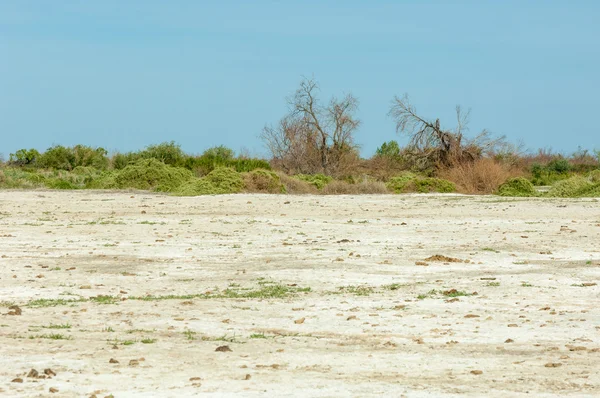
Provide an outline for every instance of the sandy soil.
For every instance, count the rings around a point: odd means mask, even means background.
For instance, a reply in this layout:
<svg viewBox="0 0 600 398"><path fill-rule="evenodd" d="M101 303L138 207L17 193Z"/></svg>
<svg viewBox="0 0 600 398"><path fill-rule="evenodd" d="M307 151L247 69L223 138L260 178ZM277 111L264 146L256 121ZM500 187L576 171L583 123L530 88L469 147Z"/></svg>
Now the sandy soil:
<svg viewBox="0 0 600 398"><path fill-rule="evenodd" d="M138 192L133 193L1 191L0 200L0 395L19 397L95 397L283 396L434 396L600 396L600 260L600 203L596 200L529 199L523 200L449 195L365 196L311 196L235 195L181 198ZM425 260L435 254L452 257L441 261Z"/></svg>

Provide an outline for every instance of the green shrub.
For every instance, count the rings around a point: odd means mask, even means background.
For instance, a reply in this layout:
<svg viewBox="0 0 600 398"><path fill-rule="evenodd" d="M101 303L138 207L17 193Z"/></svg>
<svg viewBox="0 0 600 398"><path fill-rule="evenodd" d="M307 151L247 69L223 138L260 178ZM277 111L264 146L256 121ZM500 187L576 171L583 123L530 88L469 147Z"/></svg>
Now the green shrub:
<svg viewBox="0 0 600 398"><path fill-rule="evenodd" d="M244 182L241 175L234 170L229 168L218 168L209 173L206 177L198 179L196 178L189 180L172 191L172 194L178 196L195 196L204 195L227 194L241 192L244 186Z"/></svg>
<svg viewBox="0 0 600 398"><path fill-rule="evenodd" d="M41 168L65 170L72 170L75 166L75 155L73 149L60 145L56 145L51 147L38 157L37 162L37 166Z"/></svg>
<svg viewBox="0 0 600 398"><path fill-rule="evenodd" d="M409 182L408 187L414 184L414 191L421 193L428 193L432 192L443 193L448 193L455 192L456 190L455 184L447 180L437 178L427 177L425 178L418 178L413 180Z"/></svg>
<svg viewBox="0 0 600 398"><path fill-rule="evenodd" d="M410 192L425 193L430 193L434 192L439 193L448 193L455 192L456 188L455 184L447 180L430 177L422 177L410 172L405 172L400 175L392 178L387 182L386 186L391 192L398 193L406 193Z"/></svg>
<svg viewBox="0 0 600 398"><path fill-rule="evenodd" d="M555 197L564 197L571 198L578 197L587 196L590 191L596 186L586 178L580 176L576 176L568 179L557 182L552 186L548 192L548 196Z"/></svg>
<svg viewBox="0 0 600 398"><path fill-rule="evenodd" d="M566 159L555 159L550 162L546 165L546 169L550 171L550 172L554 172L560 174L569 172L572 168L572 167L568 160Z"/></svg>
<svg viewBox="0 0 600 398"><path fill-rule="evenodd" d="M132 164L141 159L139 152L129 152L127 153L117 153L112 156L111 162L113 169L120 170L131 164Z"/></svg>
<svg viewBox="0 0 600 398"><path fill-rule="evenodd" d="M332 179L334 178L321 174L308 175L304 174L298 174L293 177L306 182L307 182L313 185L318 189L322 189L329 183L334 180Z"/></svg>
<svg viewBox="0 0 600 398"><path fill-rule="evenodd" d="M520 177L509 179L498 188L497 194L501 196L528 197L538 196L538 192L535 190L534 185L527 179Z"/></svg>
<svg viewBox="0 0 600 398"><path fill-rule="evenodd" d="M94 148L87 146L81 145L77 145L72 148L74 158L74 162L72 165L74 169L78 167L91 167L100 170L104 170L108 168L110 161L107 155L107 151L103 148Z"/></svg>
<svg viewBox="0 0 600 398"><path fill-rule="evenodd" d="M594 183L600 183L600 169L596 170L594 170L590 172L589 177L591 182Z"/></svg>
<svg viewBox="0 0 600 398"><path fill-rule="evenodd" d="M267 170L257 169L243 174L242 175L244 182L244 190L250 192L279 193L286 193L286 188L282 183L280 177L274 172Z"/></svg>
<svg viewBox="0 0 600 398"><path fill-rule="evenodd" d="M213 184L218 188L224 191L224 193L236 193L241 192L244 186L244 182L241 175L233 169L223 167L225 168L218 168L210 172L205 178L205 179Z"/></svg>
<svg viewBox="0 0 600 398"><path fill-rule="evenodd" d="M139 158L146 159L156 159L168 165L181 167L184 166L184 161L186 156L179 144L177 144L173 141L169 142L164 142L159 144L147 146L144 150L138 153Z"/></svg>
<svg viewBox="0 0 600 398"><path fill-rule="evenodd" d="M104 173L97 179L88 184L88 188L113 189L125 189L129 188L145 190L153 190L163 192L170 192L194 177L192 173L184 168L174 167L167 165L156 159L141 159L129 165L122 169Z"/></svg>
<svg viewBox="0 0 600 398"><path fill-rule="evenodd" d="M565 159L556 159L544 166L535 162L531 167L532 178L531 180L534 185L541 186L551 185L556 182L571 177L569 172L572 168L568 161Z"/></svg>
<svg viewBox="0 0 600 398"><path fill-rule="evenodd" d="M195 178L195 179L190 180L180 186L171 193L176 196L189 196L212 195L228 193L220 189L211 182L203 178L199 179Z"/></svg>
<svg viewBox="0 0 600 398"><path fill-rule="evenodd" d="M39 158L40 154L36 149L20 149L15 152L10 154L9 158L9 162L12 164L21 166L24 165L34 165L37 159Z"/></svg>
<svg viewBox="0 0 600 398"><path fill-rule="evenodd" d="M398 193L408 192L405 190L409 182L417 178L416 174L409 172L404 172L397 176L390 178L386 184L387 187L391 192Z"/></svg>

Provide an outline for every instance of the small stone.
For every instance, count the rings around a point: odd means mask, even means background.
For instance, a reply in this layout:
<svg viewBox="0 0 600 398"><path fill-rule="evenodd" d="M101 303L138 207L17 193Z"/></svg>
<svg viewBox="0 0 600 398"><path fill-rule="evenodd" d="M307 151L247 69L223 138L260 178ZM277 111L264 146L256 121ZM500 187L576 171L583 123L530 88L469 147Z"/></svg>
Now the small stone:
<svg viewBox="0 0 600 398"><path fill-rule="evenodd" d="M468 314L463 317L465 318L478 318L481 316L474 314Z"/></svg>
<svg viewBox="0 0 600 398"><path fill-rule="evenodd" d="M21 378L16 378L14 379L10 382L17 383L23 383L23 379Z"/></svg>
<svg viewBox="0 0 600 398"><path fill-rule="evenodd" d="M188 380L191 381L198 381L202 379L199 377L192 377Z"/></svg>
<svg viewBox="0 0 600 398"><path fill-rule="evenodd" d="M295 324L303 324L305 320L304 316L303 318L300 318L294 321Z"/></svg>
<svg viewBox="0 0 600 398"><path fill-rule="evenodd" d="M44 374L48 376L56 376L56 374L52 369L48 368L44 370Z"/></svg>
<svg viewBox="0 0 600 398"><path fill-rule="evenodd" d="M37 370L33 369L31 369L27 375L28 378L37 378L39 374L39 372Z"/></svg>
<svg viewBox="0 0 600 398"><path fill-rule="evenodd" d="M15 305L13 305L9 307L9 311L10 310L7 315L18 316L22 315L22 311L21 308Z"/></svg>
<svg viewBox="0 0 600 398"><path fill-rule="evenodd" d="M114 364L118 364L119 362L119 361L113 358L112 357L109 361L109 363Z"/></svg>
<svg viewBox="0 0 600 398"><path fill-rule="evenodd" d="M50 387L49 390L50 393L56 393L60 391L58 389L54 387Z"/></svg>
<svg viewBox="0 0 600 398"><path fill-rule="evenodd" d="M550 368L556 368L562 366L562 363L548 363L544 365L545 367Z"/></svg>
<svg viewBox="0 0 600 398"><path fill-rule="evenodd" d="M483 374L483 371L479 370L472 370L470 373L474 375L479 375Z"/></svg>
<svg viewBox="0 0 600 398"><path fill-rule="evenodd" d="M514 341L515 340L508 338L510 339L505 340L505 343L513 343Z"/></svg>
<svg viewBox="0 0 600 398"><path fill-rule="evenodd" d="M225 346L220 346L215 349L216 352L232 352L232 351L228 345L223 345Z"/></svg>
<svg viewBox="0 0 600 398"><path fill-rule="evenodd" d="M347 320L347 321L359 319L354 315L352 315L348 317Z"/></svg>
<svg viewBox="0 0 600 398"><path fill-rule="evenodd" d="M134 359L129 361L129 366L137 366L139 365L139 361Z"/></svg>
<svg viewBox="0 0 600 398"><path fill-rule="evenodd" d="M250 374L246 374L244 378L244 380L249 380L251 379L251 375Z"/></svg>
<svg viewBox="0 0 600 398"><path fill-rule="evenodd" d="M509 324L508 327L518 327L518 325L516 324Z"/></svg>

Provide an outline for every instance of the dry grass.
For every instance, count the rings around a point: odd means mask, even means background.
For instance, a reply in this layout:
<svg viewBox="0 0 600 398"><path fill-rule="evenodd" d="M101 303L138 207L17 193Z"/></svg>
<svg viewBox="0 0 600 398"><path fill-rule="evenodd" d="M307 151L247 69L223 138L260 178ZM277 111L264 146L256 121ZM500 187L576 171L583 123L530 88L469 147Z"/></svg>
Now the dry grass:
<svg viewBox="0 0 600 398"><path fill-rule="evenodd" d="M490 158L483 158L471 163L462 163L449 168L440 170L437 175L441 178L446 179L455 183L459 192L470 194L491 194L497 190L497 188L509 178L526 174L514 167L500 163Z"/></svg>
<svg viewBox="0 0 600 398"><path fill-rule="evenodd" d="M318 192L317 188L313 185L305 181L300 180L296 178L291 177L282 172L277 172L277 174L280 178L281 182L285 188L288 194L317 194Z"/></svg>
<svg viewBox="0 0 600 398"><path fill-rule="evenodd" d="M343 181L336 180L331 182L324 187L320 192L325 195L350 194L388 194L390 193L383 182L371 181L365 181L353 184Z"/></svg>

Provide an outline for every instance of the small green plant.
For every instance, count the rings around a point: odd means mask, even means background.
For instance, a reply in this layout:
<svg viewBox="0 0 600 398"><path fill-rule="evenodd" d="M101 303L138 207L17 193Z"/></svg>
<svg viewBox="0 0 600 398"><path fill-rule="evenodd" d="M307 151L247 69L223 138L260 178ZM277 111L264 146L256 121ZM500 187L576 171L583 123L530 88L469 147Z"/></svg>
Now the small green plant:
<svg viewBox="0 0 600 398"><path fill-rule="evenodd" d="M152 344L156 342L158 340L149 338L145 338L141 340L141 343L146 344Z"/></svg>
<svg viewBox="0 0 600 398"><path fill-rule="evenodd" d="M71 327L72 326L68 323L64 324L51 324L47 326L43 326L44 328L51 329L70 329Z"/></svg>
<svg viewBox="0 0 600 398"><path fill-rule="evenodd" d="M186 329L183 333L187 340L191 341L196 339L195 334L196 336L196 332L192 331L188 329Z"/></svg>
<svg viewBox="0 0 600 398"><path fill-rule="evenodd" d="M259 333L261 334L252 334L250 335L250 339L267 339L267 336L263 333Z"/></svg>
<svg viewBox="0 0 600 398"><path fill-rule="evenodd" d="M498 282L489 282L487 285L487 286L492 287L496 287L500 286L500 283Z"/></svg>
<svg viewBox="0 0 600 398"><path fill-rule="evenodd" d="M523 287L533 287L533 285L527 282L522 282L521 285Z"/></svg>

